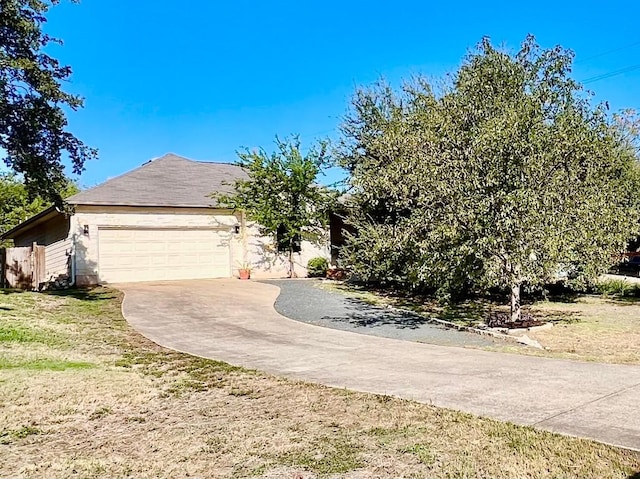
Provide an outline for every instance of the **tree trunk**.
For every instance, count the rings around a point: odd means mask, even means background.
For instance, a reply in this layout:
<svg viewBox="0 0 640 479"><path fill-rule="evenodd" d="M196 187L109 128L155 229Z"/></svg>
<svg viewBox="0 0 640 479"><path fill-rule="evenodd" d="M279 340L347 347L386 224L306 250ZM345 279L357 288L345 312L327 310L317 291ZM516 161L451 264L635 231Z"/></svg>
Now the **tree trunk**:
<svg viewBox="0 0 640 479"><path fill-rule="evenodd" d="M511 316L510 321L512 322L521 321L521 313L520 290L520 283L514 283L511 288Z"/></svg>
<svg viewBox="0 0 640 479"><path fill-rule="evenodd" d="M291 278L295 278L296 276L294 269L293 250L293 244L291 239L289 249L289 268L288 277Z"/></svg>

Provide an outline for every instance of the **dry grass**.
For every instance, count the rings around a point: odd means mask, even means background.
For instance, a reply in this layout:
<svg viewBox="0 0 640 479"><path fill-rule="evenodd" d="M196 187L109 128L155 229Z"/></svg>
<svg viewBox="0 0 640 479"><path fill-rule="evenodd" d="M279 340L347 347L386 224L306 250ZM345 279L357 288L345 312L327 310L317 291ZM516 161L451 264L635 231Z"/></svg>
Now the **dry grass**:
<svg viewBox="0 0 640 479"><path fill-rule="evenodd" d="M613 363L640 364L640 301L611 299L598 297L584 297L568 303L542 302L531 307L534 316L543 317L556 323L551 329L528 334L537 340L547 349L545 354L563 358Z"/></svg>
<svg viewBox="0 0 640 479"><path fill-rule="evenodd" d="M119 295L106 289L62 297L24 293L0 294L0 327L4 333L0 346L0 477L34 478L125 478L238 477L303 478L318 477L379 478L631 478L640 471L640 457L634 453L584 440L574 439L390 397L356 393L290 381L216 362L164 350L135 334L119 316Z"/></svg>
<svg viewBox="0 0 640 479"><path fill-rule="evenodd" d="M554 328L533 332L527 332L528 336L540 342L544 349L525 348L507 343L490 349L504 352L598 362L628 364L640 364L640 299L630 297L598 296L591 295L564 301L540 301L525 307L535 318L552 323ZM507 311L507 306L486 301L467 301L456 305L442 306L429 299L417 300L355 288L342 283L324 283L321 287L356 297L371 304L388 305L405 308L430 316L464 325L475 326L482 323L491 311Z"/></svg>

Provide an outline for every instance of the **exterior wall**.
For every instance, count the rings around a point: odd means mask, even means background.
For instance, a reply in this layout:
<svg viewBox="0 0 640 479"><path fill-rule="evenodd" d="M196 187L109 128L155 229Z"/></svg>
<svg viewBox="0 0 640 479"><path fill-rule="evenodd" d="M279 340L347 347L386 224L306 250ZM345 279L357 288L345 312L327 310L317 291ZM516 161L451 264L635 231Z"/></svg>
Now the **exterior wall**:
<svg viewBox="0 0 640 479"><path fill-rule="evenodd" d="M45 247L45 281L53 281L61 277L67 277L70 273L70 261L72 249L72 242L70 234L70 219L60 213L52 218L28 230L23 234L13 239L16 246L30 246L34 242Z"/></svg>
<svg viewBox="0 0 640 479"><path fill-rule="evenodd" d="M100 227L135 227L164 228L198 228L217 229L228 232L227 240L230 248L232 265L242 261L243 256L241 235L235 233L235 226L240 225L241 219L239 214L234 215L230 210L217 210L205 208L131 207L77 206L76 213L72 218L71 229L76 238L75 246L76 254L76 280L78 285L96 284L100 282L99 269L99 263L98 236ZM88 234L85 234L85 224L88 228Z"/></svg>
<svg viewBox="0 0 640 479"><path fill-rule="evenodd" d="M67 279L71 274L71 267L72 241L69 237L53 243L46 247L45 252L46 281L54 281L58 279Z"/></svg>
<svg viewBox="0 0 640 479"><path fill-rule="evenodd" d="M175 228L218 229L229 247L231 258L232 275L237 276L241 264L248 263L251 267L253 277L284 277L288 271L288 254L278 254L274 238L262 236L255 224L247 223L241 213L233 214L230 210L199 208L85 206L80 205L70 218L60 214L33 227L14 239L16 246L29 246L34 242L46 246L46 280L52 281L71 274L71 253L75 249L76 283L80 286L100 284L99 257L99 227ZM329 234L315 243L303 239L301 246L303 251L294 255L296 274L300 277L306 276L306 266L309 259L318 256L330 259ZM235 234L236 226L241 231Z"/></svg>
<svg viewBox="0 0 640 479"><path fill-rule="evenodd" d="M289 266L287 253L278 253L275 238L262 236L257 225L249 222L244 229L243 239L246 250L244 261L250 263L253 277L283 277L287 275ZM294 270L298 277L305 277L307 273L306 265L309 259L320 256L330 260L330 245L328 231L326 236L315 242L305 240L301 241L301 253L294 253Z"/></svg>

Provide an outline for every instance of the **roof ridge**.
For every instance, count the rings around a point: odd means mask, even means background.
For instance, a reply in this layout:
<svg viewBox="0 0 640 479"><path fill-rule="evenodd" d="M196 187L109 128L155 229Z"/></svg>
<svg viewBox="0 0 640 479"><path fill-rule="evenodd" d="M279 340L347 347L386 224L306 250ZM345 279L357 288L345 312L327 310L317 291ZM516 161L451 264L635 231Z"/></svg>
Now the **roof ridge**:
<svg viewBox="0 0 640 479"><path fill-rule="evenodd" d="M182 160L188 161L193 163L206 164L215 164L219 165L219 164L235 166L241 166L234 162L228 161L206 160L197 160L180 155L172 152L168 152L160 157L155 158L148 161L150 162L164 159L168 157L173 157Z"/></svg>
<svg viewBox="0 0 640 479"><path fill-rule="evenodd" d="M218 161L214 160L210 161L200 160L188 160L196 163L213 164L220 164L234 166L241 167L240 165L235 162L223 161Z"/></svg>

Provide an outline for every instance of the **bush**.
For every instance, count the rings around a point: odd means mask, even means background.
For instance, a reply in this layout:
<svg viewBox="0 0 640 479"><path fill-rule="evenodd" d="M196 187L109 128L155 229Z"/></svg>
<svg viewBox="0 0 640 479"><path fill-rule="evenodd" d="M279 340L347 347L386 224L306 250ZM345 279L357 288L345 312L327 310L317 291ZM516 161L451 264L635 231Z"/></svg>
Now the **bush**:
<svg viewBox="0 0 640 479"><path fill-rule="evenodd" d="M622 279L609 279L598 282L596 286L596 291L600 294L607 296L634 297L640 297L640 284L632 283Z"/></svg>
<svg viewBox="0 0 640 479"><path fill-rule="evenodd" d="M328 266L328 262L325 258L321 257L314 257L308 261L307 266L307 277L325 277Z"/></svg>

